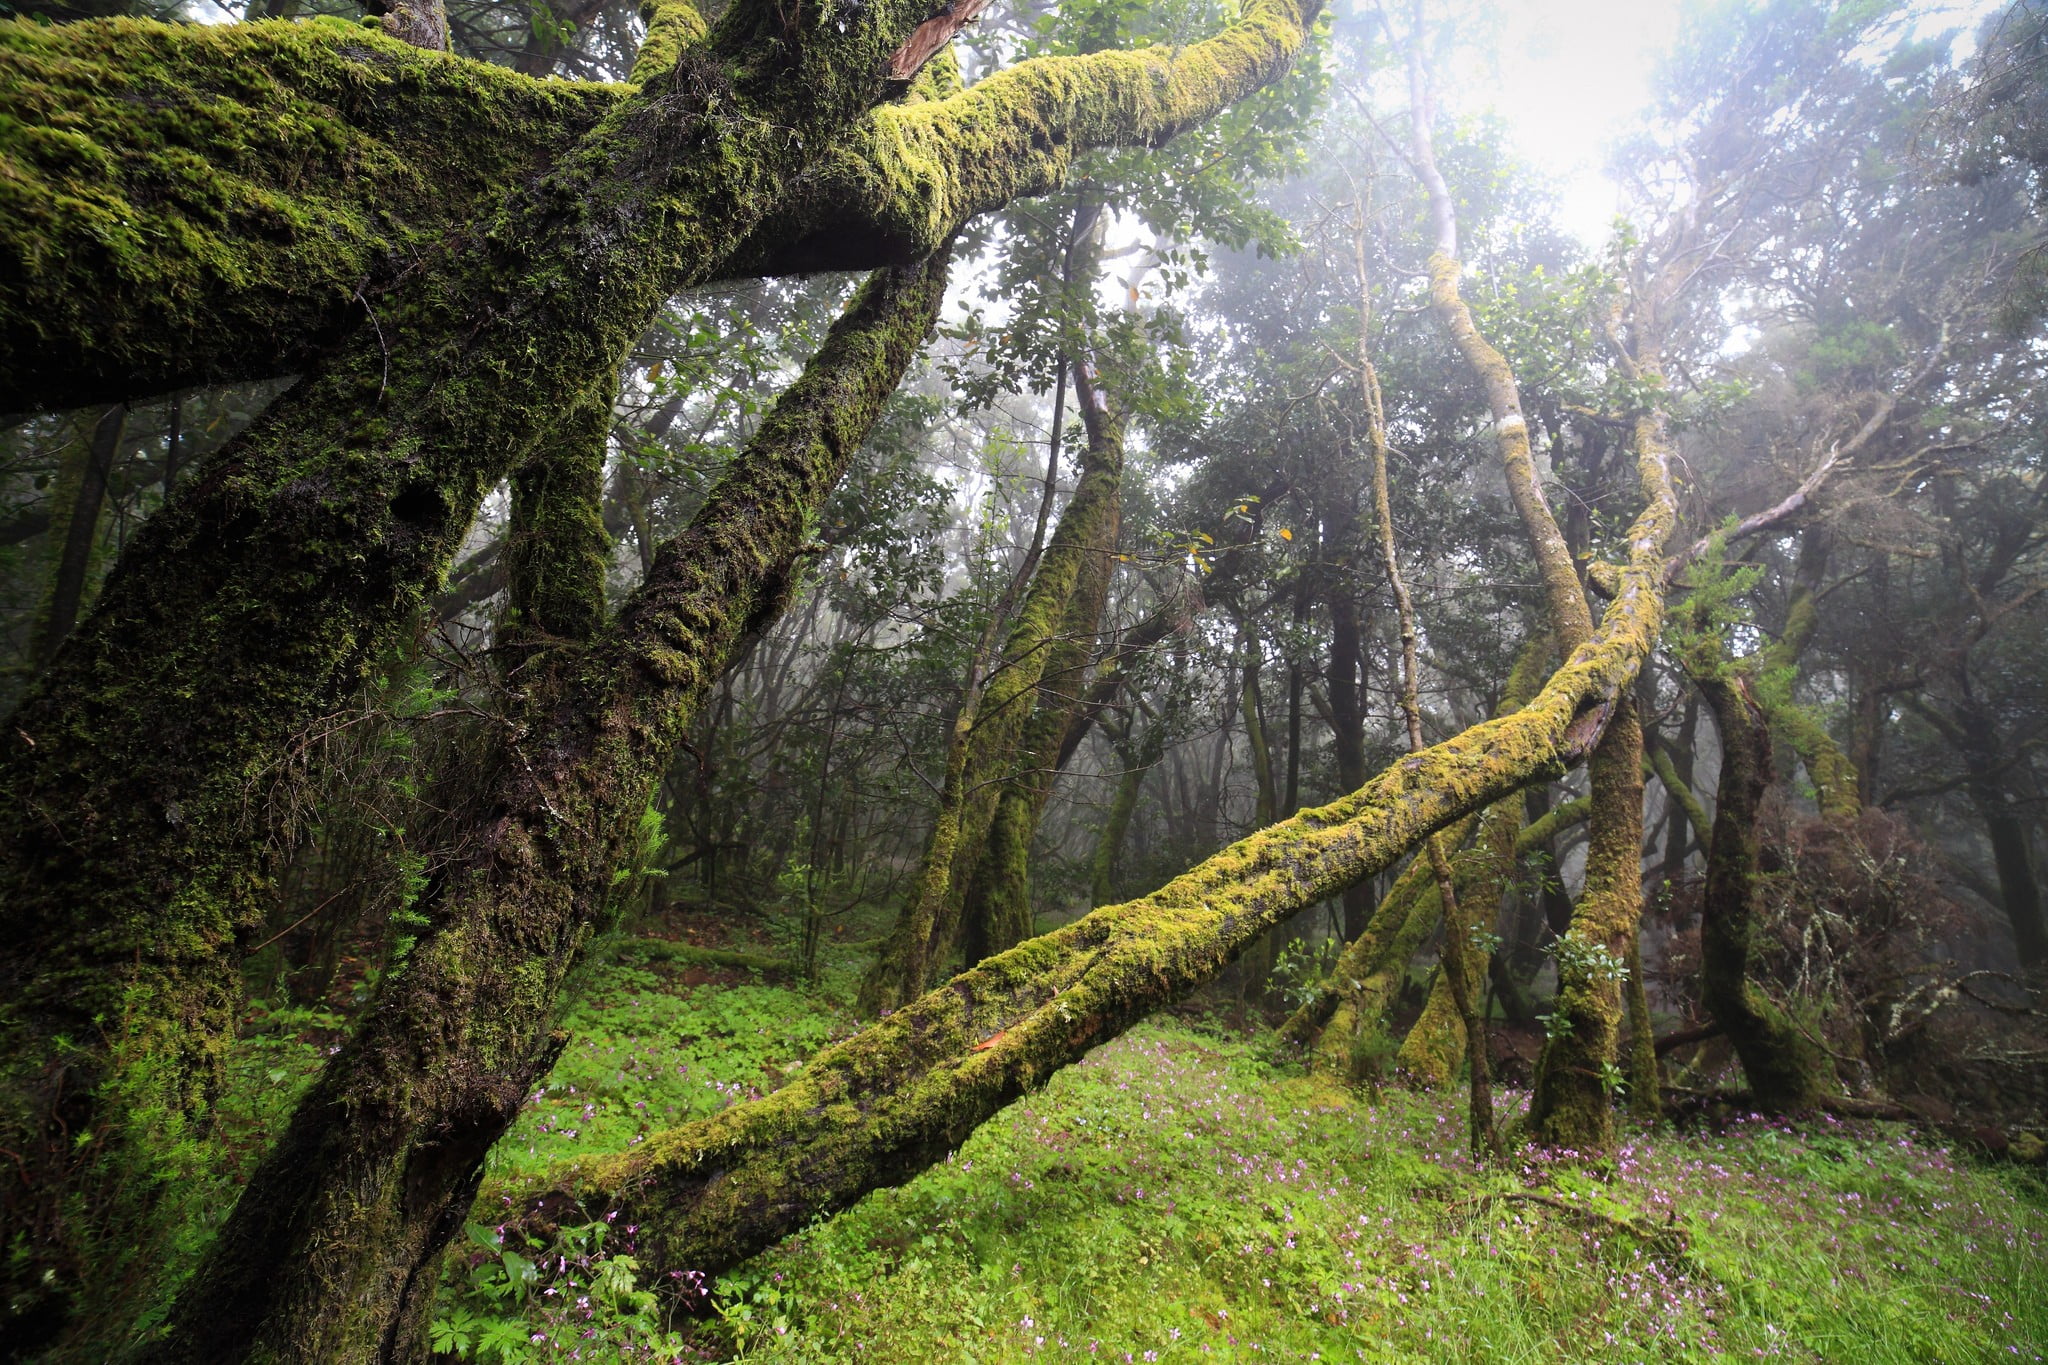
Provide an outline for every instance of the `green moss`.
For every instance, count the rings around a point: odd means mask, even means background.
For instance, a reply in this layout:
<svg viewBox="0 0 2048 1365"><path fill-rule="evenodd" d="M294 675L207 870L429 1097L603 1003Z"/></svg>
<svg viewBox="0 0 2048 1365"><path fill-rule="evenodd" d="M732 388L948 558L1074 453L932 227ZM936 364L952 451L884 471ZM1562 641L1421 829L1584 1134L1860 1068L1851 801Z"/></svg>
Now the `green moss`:
<svg viewBox="0 0 2048 1365"><path fill-rule="evenodd" d="M1730 1037L1757 1106L1772 1112L1794 1112L1810 1107L1827 1091L1825 1054L1758 985L1753 973L1756 902L1761 874L1757 821L1762 798L1771 778L1769 728L1743 673L1726 660L1717 632L1702 630L1681 657L1687 671L1714 712L1722 750L1721 772L1703 891L1701 919L1702 993L1709 1011Z"/></svg>
<svg viewBox="0 0 2048 1365"><path fill-rule="evenodd" d="M828 1051L783 1091L712 1119L656 1135L633 1151L505 1193L542 1228L565 1209L614 1209L641 1227L642 1244L663 1264L721 1269L810 1220L935 1162L989 1116L1130 1023L1214 976L1273 925L1388 865L1426 836L1574 759L1591 740L1581 717L1618 701L1651 646L1660 617L1663 546L1673 520L1670 489L1658 451L1638 463L1649 506L1631 530L1629 565L1599 631L1564 664L1528 706L1398 762L1351 794L1243 839L1144 899L1102 909L980 964ZM825 1119L850 1100L862 1109L858 1126Z"/></svg>
<svg viewBox="0 0 2048 1365"><path fill-rule="evenodd" d="M605 588L611 545L603 520L603 483L617 382L616 371L610 371L578 402L512 478L511 514L505 549L509 598L498 641L516 658L549 641L580 641L590 639L603 624L606 609Z"/></svg>
<svg viewBox="0 0 2048 1365"><path fill-rule="evenodd" d="M639 85L673 68L683 52L703 41L710 31L695 0L644 0L641 9L647 28L630 76L630 83Z"/></svg>
<svg viewBox="0 0 2048 1365"><path fill-rule="evenodd" d="M499 67L427 53L376 31L326 24L175 25L120 19L50 26L0 20L0 390L0 410L73 406L224 378L266 377L301 366L378 294L389 272L570 144L618 100L616 88L528 80Z"/></svg>
<svg viewBox="0 0 2048 1365"><path fill-rule="evenodd" d="M945 262L881 273L868 283L680 538L664 546L647 578L608 628L577 650L550 650L524 680L517 726L522 763L504 763L478 807L489 813L451 860L442 891L427 908L430 926L250 1181L209 1257L179 1299L162 1353L168 1359L230 1358L247 1349L313 1358L349 1358L373 1341L422 1331L430 1268L468 1203L483 1159L566 1040L551 1028L563 980L604 915L616 870L640 837L640 817L702 697L744 635L778 611L813 518L922 344L943 296Z"/></svg>

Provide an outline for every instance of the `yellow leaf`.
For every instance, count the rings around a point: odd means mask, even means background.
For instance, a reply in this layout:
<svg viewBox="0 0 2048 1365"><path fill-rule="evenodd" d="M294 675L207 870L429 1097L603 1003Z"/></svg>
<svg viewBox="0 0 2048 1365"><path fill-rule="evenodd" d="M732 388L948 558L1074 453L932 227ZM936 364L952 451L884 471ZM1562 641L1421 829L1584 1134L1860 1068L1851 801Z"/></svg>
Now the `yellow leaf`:
<svg viewBox="0 0 2048 1365"><path fill-rule="evenodd" d="M1283 540L1291 541L1293 537L1291 530L1284 528L1279 528L1279 534Z"/></svg>

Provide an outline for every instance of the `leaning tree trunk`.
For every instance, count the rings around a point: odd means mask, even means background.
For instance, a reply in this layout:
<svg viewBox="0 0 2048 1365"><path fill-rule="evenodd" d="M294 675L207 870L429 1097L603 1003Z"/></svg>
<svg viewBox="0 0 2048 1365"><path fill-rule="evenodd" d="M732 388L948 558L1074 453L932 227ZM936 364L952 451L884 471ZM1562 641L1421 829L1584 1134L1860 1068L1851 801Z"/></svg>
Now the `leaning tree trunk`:
<svg viewBox="0 0 2048 1365"><path fill-rule="evenodd" d="M1641 905L1641 734L1630 699L1622 698L1589 772L1592 808L1587 892L1575 910L1571 929L1560 939L1558 1000L1537 1072L1530 1116L1532 1130L1541 1141L1578 1150L1606 1151L1615 1139L1609 1093L1616 1078L1614 1062L1626 964L1634 957ZM1408 54L1414 161L1428 191L1436 237L1429 265L1432 309L1484 387L1508 486L1536 559L1551 628L1561 648L1570 651L1588 636L1591 617L1570 549L1540 489L1517 383L1505 357L1480 334L1461 295L1454 202L1433 157L1420 34L1415 35ZM1636 422L1637 458L1663 464L1663 433L1655 418Z"/></svg>
<svg viewBox="0 0 2048 1365"><path fill-rule="evenodd" d="M604 917L622 855L636 843L639 820L696 705L745 633L778 613L810 519L851 458L922 343L943 295L944 261L873 278L685 532L662 548L652 573L608 628L583 645L560 637L523 664L524 707L480 816L423 913L432 925L297 1110L178 1301L167 1332L145 1355L151 1361L410 1359L418 1351L440 1252L468 1210L486 1154L562 1046L551 1025L561 980ZM597 481L584 479L576 495L550 502L595 513ZM566 576L575 576L576 538L565 538Z"/></svg>
<svg viewBox="0 0 2048 1365"><path fill-rule="evenodd" d="M817 1058L785 1089L707 1120L655 1135L626 1154L566 1168L508 1195L536 1230L556 1218L611 1214L640 1226L640 1246L660 1262L714 1273L878 1187L901 1182L938 1160L993 1114L1128 1025L1213 978L1260 935L1348 884L1385 868L1432 833L1581 758L1592 749L1654 642L1662 613L1662 558L1674 508L1659 453L1649 450L1638 463L1648 506L1631 530L1629 567L1597 633L1570 657L1529 705L1399 761L1348 796L1253 834L1141 900L1104 909L987 960Z"/></svg>

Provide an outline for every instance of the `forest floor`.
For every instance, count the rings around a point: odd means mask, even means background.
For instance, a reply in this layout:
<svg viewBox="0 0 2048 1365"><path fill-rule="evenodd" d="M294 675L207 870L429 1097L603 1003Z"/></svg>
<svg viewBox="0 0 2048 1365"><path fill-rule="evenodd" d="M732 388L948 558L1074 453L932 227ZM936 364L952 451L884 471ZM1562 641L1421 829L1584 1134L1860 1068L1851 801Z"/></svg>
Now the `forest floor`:
<svg viewBox="0 0 2048 1365"><path fill-rule="evenodd" d="M1635 1134L1613 1161L1597 1167L1528 1149L1482 1170L1467 1157L1461 1099L1385 1086L1376 1095L1334 1088L1274 1054L1269 1036L1194 1016L1151 1021L1103 1048L985 1126L945 1163L902 1188L880 1192L716 1281L714 1314L689 1320L646 1290L688 1269L639 1264L631 1228L593 1224L550 1250L506 1246L495 1228L474 1223L452 1256L434 1331L444 1359L866 1361L1635 1361L1765 1357L1834 1362L2041 1361L2048 1352L2048 1189L2037 1170L1974 1162L1901 1125L1823 1121L1795 1126L1745 1115L1692 1131ZM494 1175L537 1169L574 1154L621 1150L658 1128L769 1090L855 1023L846 1005L856 953L827 954L826 984L814 988L684 961L662 943L630 939L583 974L566 1025L575 1041L492 1161ZM325 1050L321 1028L280 1016L245 1051L246 1120L257 1129ZM560 1257L567 1274L546 1278L535 1264Z"/></svg>

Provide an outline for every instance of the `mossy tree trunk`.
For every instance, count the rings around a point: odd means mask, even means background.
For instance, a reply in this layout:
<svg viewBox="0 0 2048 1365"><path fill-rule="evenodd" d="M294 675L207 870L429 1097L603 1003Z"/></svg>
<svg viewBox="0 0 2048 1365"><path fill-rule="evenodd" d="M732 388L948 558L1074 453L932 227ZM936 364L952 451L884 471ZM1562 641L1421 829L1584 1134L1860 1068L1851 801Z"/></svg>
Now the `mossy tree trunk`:
<svg viewBox="0 0 2048 1365"><path fill-rule="evenodd" d="M1156 718L1146 725L1141 736L1134 745L1127 736L1116 744L1115 751L1123 766L1091 858L1091 909L1114 902L1118 863L1146 777L1164 756L1168 728L1162 718Z"/></svg>
<svg viewBox="0 0 2048 1365"><path fill-rule="evenodd" d="M707 38L660 6L635 88L539 82L333 23L176 26L120 20L49 28L0 22L0 147L11 159L0 258L0 407L121 400L189 382L305 372L248 430L189 476L130 544L94 609L0 734L0 1051L6 1056L0 1142L29 1168L0 1198L0 1215L30 1243L8 1268L9 1303L56 1303L77 1280L76 1238L95 1236L92 1204L111 1189L146 1207L158 1160L205 1118L239 1006L239 953L265 918L263 788L309 723L352 689L427 606L484 493L516 469L612 366L676 289L736 272L921 259L972 213L1057 184L1079 149L1159 141L1252 91L1287 65L1314 16L1313 1L1259 0L1223 35L1180 49L1027 62L953 94L934 68L904 88L882 72L928 7L891 1L790 18L764 2L732 5ZM144 221L159 229L145 242L120 228ZM798 240L796 259L760 245Z"/></svg>
<svg viewBox="0 0 2048 1365"><path fill-rule="evenodd" d="M1578 899L1569 931L1555 945L1559 982L1544 1047L1538 1062L1530 1113L1531 1130L1546 1144L1588 1153L1606 1152L1614 1143L1613 1099L1626 1081L1616 1064L1631 943L1641 911L1642 783L1641 732L1632 698L1623 698L1588 769L1593 793L1585 885Z"/></svg>
<svg viewBox="0 0 2048 1365"><path fill-rule="evenodd" d="M1558 995L1531 1102L1531 1128L1540 1141L1580 1150L1605 1151L1614 1141L1609 1095L1620 1075L1614 1066L1626 963L1634 957L1641 907L1642 738L1631 701L1623 697L1590 767L1592 823L1586 885L1569 930L1560 941ZM1432 152L1429 100L1419 32L1411 38L1408 54L1413 160L1428 190L1436 236L1429 263L1431 307L1485 391L1504 474L1536 561L1550 627L1561 648L1569 653L1588 637L1592 621L1578 569L1539 482L1517 382L1504 356L1480 333L1461 295L1454 204ZM1637 460L1663 464L1666 457L1661 427L1648 418L1636 423Z"/></svg>
<svg viewBox="0 0 2048 1365"><path fill-rule="evenodd" d="M1721 765L1701 909L1702 989L1707 1008L1733 1044L1756 1104L1769 1112L1796 1112L1810 1107L1824 1094L1823 1057L1754 979L1753 966L1760 859L1757 821L1762 799L1771 779L1770 729L1745 677L1724 658L1718 637L1709 634L1688 651L1687 670L1712 711L1720 737Z"/></svg>
<svg viewBox="0 0 2048 1365"><path fill-rule="evenodd" d="M522 703L487 799L439 890L419 909L431 925L293 1116L288 1129L251 1180L146 1359L160 1361L409 1359L418 1353L439 1252L467 1212L484 1158L563 1042L551 1029L559 983L612 904L614 871L638 838L638 821L698 703L744 634L779 612L810 521L915 355L943 295L944 261L881 273L871 280L686 531L662 547L653 573L608 626L581 643L556 632L522 664ZM534 512L587 520L596 510L597 484L588 478L553 485ZM595 588L575 537L567 537L566 577Z"/></svg>
<svg viewBox="0 0 2048 1365"><path fill-rule="evenodd" d="M971 680L956 726L937 822L926 846L917 881L861 991L861 1006L870 1013L895 1008L922 994L954 948L973 889L983 892L971 921L976 950L992 944L991 931L1006 936L1030 931L1023 866L981 869L992 855L1016 863L1027 857L1041 799L1023 786L1033 776L1019 768L1036 751L1055 760L1071 715L1060 705L1039 734L1032 731L1042 681L1059 658L1084 668L1088 640L1070 641L1065 630L1077 615L1098 620L1117 519L1123 448L1122 424L1105 405L1087 365L1074 365L1090 436L1074 492L1029 582L994 669L978 689ZM1015 804L997 850L990 841L1001 803L1014 788ZM978 873L989 879L975 888Z"/></svg>

